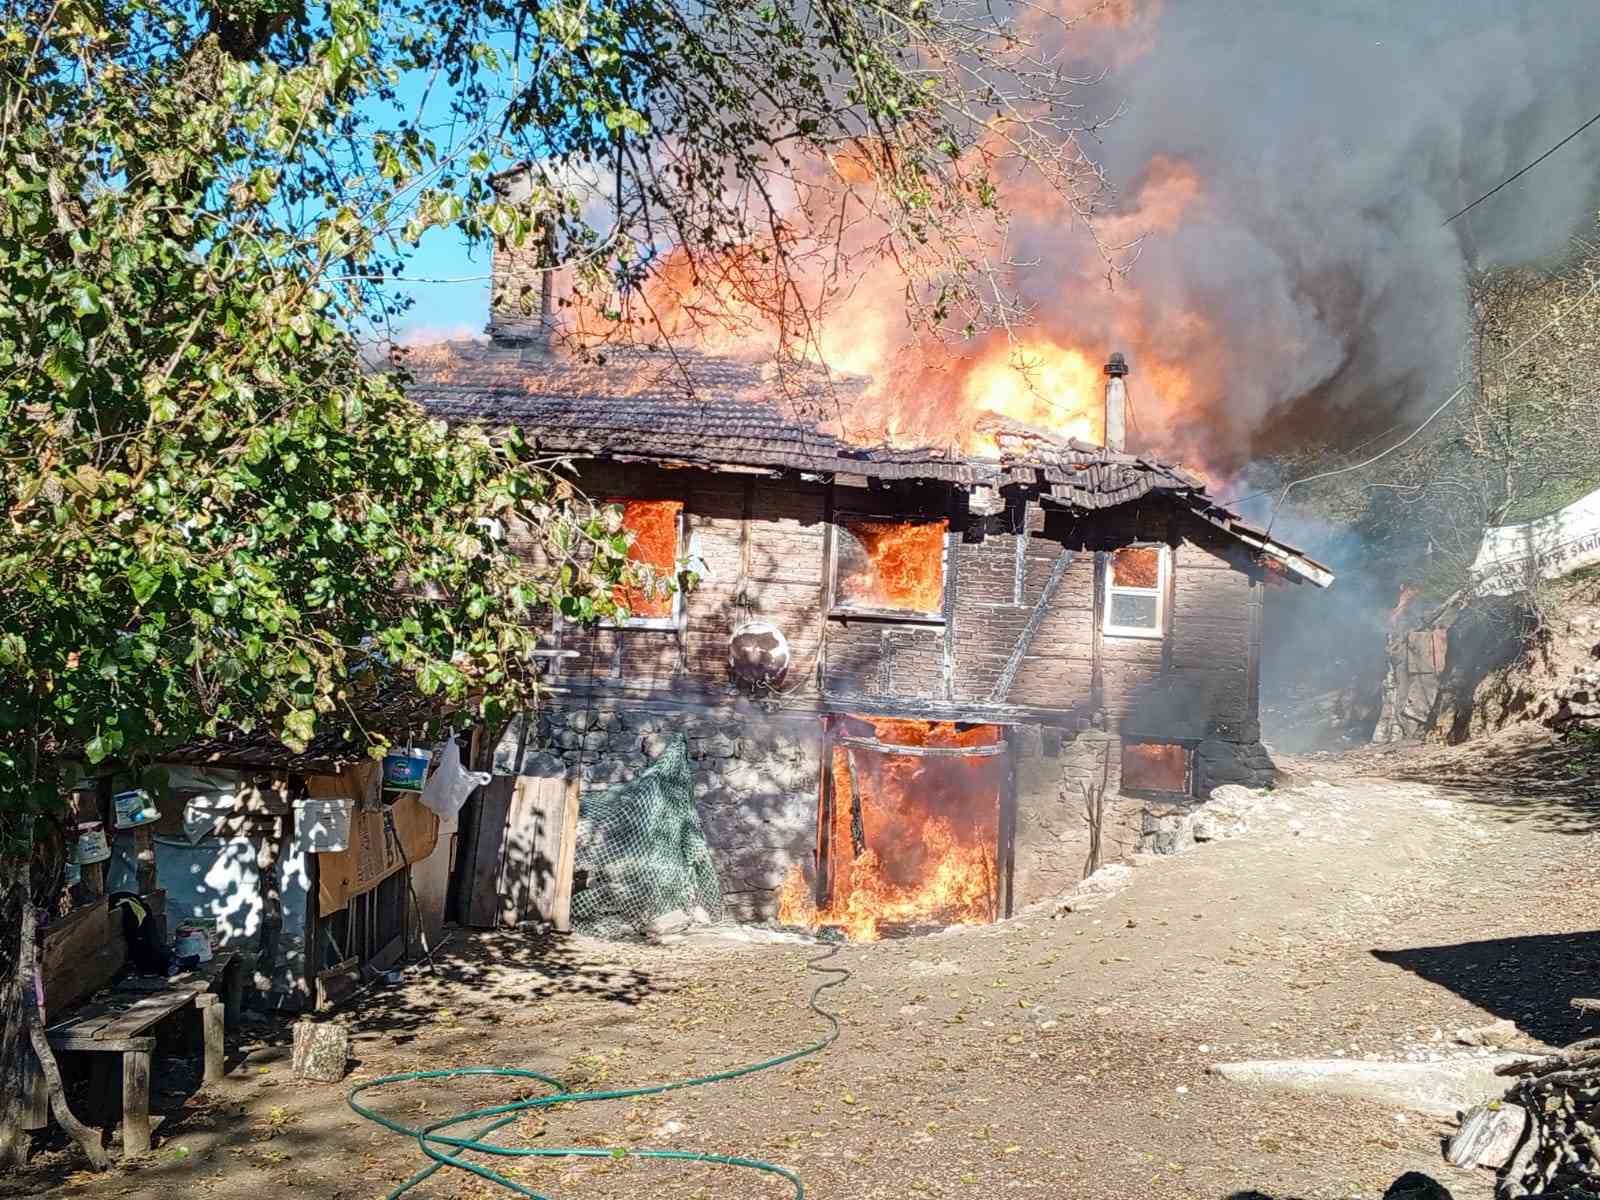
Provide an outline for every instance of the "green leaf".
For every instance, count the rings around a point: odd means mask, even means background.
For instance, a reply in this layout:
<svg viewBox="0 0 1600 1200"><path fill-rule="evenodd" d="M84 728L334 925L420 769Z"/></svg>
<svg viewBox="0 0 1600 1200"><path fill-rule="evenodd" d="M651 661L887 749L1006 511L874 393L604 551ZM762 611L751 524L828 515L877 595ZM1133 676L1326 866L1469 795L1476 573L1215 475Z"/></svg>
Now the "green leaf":
<svg viewBox="0 0 1600 1200"><path fill-rule="evenodd" d="M161 581L156 573L142 566L137 566L129 569L128 576L130 586L136 603L143 605L151 599L159 589Z"/></svg>

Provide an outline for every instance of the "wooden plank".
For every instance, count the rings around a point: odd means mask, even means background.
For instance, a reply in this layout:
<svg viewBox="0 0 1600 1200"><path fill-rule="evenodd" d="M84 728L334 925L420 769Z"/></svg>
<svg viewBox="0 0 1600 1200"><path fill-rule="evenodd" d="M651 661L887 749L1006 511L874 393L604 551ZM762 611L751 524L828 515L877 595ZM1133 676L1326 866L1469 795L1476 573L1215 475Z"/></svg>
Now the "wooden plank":
<svg viewBox="0 0 1600 1200"><path fill-rule="evenodd" d="M64 1052L97 1053L123 1053L131 1050L153 1052L157 1039L153 1037L138 1037L115 1040L106 1040L59 1035L49 1035L48 1040L53 1050Z"/></svg>
<svg viewBox="0 0 1600 1200"><path fill-rule="evenodd" d="M361 965L359 958L351 957L317 974L316 980L316 992L315 1007L319 1012L331 1007L356 990L360 983Z"/></svg>
<svg viewBox="0 0 1600 1200"><path fill-rule="evenodd" d="M123 1010L119 1007L114 1006L104 1001L97 1001L76 1011L72 1017L60 1020L46 1026L47 1035L79 1028L98 1028Z"/></svg>
<svg viewBox="0 0 1600 1200"><path fill-rule="evenodd" d="M550 919L555 929L561 932L571 932L571 907L574 879L576 838L580 808L581 782L574 773L566 781L566 797L561 825L556 877L556 891L552 902Z"/></svg>
<svg viewBox="0 0 1600 1200"><path fill-rule="evenodd" d="M38 1063L38 1059L32 1048L24 1042L21 1050L23 1062L22 1105L19 1117L19 1128L30 1131L48 1128L49 1120L48 1082Z"/></svg>
<svg viewBox="0 0 1600 1200"><path fill-rule="evenodd" d="M194 988L183 988L170 992L146 996L94 1033L96 1040L113 1040L140 1035L155 1024L190 1004L197 992Z"/></svg>
<svg viewBox="0 0 1600 1200"><path fill-rule="evenodd" d="M529 921L554 922L560 894L565 890L570 905L572 859L563 848L568 822L568 809L576 807L576 794L566 775L517 777L507 815L498 881L500 923L511 927ZM561 879L563 860L566 866L567 878Z"/></svg>
<svg viewBox="0 0 1600 1200"><path fill-rule="evenodd" d="M460 920L469 927L493 928L500 908L496 885L500 872L500 859L508 813L516 784L516 776L494 776L463 812Z"/></svg>
<svg viewBox="0 0 1600 1200"><path fill-rule="evenodd" d="M63 1014L110 982L126 962L127 942L116 925L105 898L101 897L54 924L45 932L39 956L39 970L43 985L45 1014Z"/></svg>
<svg viewBox="0 0 1600 1200"><path fill-rule="evenodd" d="M123 1151L125 1158L147 1153L151 1146L151 1131L149 1109L151 1052L130 1050L123 1053L122 1110Z"/></svg>

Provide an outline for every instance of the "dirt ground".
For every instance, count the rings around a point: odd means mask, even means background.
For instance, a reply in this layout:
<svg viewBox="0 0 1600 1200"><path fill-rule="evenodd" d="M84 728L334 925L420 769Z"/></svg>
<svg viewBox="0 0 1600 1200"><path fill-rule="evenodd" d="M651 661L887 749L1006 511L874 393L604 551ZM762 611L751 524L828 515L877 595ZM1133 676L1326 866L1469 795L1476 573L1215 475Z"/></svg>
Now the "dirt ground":
<svg viewBox="0 0 1600 1200"><path fill-rule="evenodd" d="M832 961L852 974L821 1001L840 1015L843 1036L824 1054L732 1082L645 1098L524 1114L499 1137L515 1146L665 1147L767 1158L798 1171L815 1200L964 1197L1372 1198L1406 1169L1431 1172L1461 1200L1486 1200L1492 1177L1443 1165L1444 1123L1376 1105L1244 1089L1207 1073L1214 1061L1289 1056L1421 1058L1475 1053L1454 1044L1454 1031L1509 1016L1534 1043L1561 1043L1589 1033L1565 1000L1600 991L1600 932L1596 922L1600 797L1563 750L1508 735L1469 752L1405 750L1300 758L1243 837L1140 863L1127 889L1059 916L1041 909L996 926L843 949ZM457 931L437 965L364 995L351 1011L357 1059L352 1082L396 1071L470 1064L523 1065L593 1089L706 1073L790 1050L826 1032L805 1007L817 946L745 943L709 935L653 946ZM222 1085L198 1094L180 1073L156 1102L165 1115L153 1154L95 1178L72 1151L54 1144L0 1194L145 1200L378 1197L425 1163L415 1142L365 1123L345 1105L347 1086L298 1083L290 1077L284 1026L247 1027ZM783 1181L730 1168L610 1157L503 1160L528 1188L566 1198L670 1197L753 1200L793 1196ZM410 1088L375 1098L410 1125L539 1090L472 1078ZM467 1175L439 1174L411 1195L458 1197L506 1195Z"/></svg>

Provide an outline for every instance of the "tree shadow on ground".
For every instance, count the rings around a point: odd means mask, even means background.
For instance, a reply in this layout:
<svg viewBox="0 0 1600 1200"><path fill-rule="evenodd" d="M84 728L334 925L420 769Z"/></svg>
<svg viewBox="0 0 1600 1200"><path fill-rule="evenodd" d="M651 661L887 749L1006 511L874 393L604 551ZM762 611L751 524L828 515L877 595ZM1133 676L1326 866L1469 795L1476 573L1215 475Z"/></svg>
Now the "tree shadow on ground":
<svg viewBox="0 0 1600 1200"><path fill-rule="evenodd" d="M1600 749L1579 740L1563 741L1547 733L1515 730L1474 743L1409 754L1384 767L1383 774L1390 779L1431 784L1489 816L1508 822L1530 820L1547 832L1578 835L1600 832Z"/></svg>
<svg viewBox="0 0 1600 1200"><path fill-rule="evenodd" d="M626 963L626 945L608 946L559 934L520 930L455 930L434 955L432 968L413 962L393 985L378 977L317 1020L341 1020L352 1032L352 1072L361 1071L364 1046L408 1047L425 1028L432 1033L428 1061L407 1064L418 1068L478 1062L485 1019L475 1009L517 1012L550 1002L588 1000L633 1010L649 999L676 994L682 985ZM297 1114L280 1125L248 1117L239 1101L201 1088L201 1058L178 1050L155 1055L151 1111L158 1122L155 1152L128 1168L117 1162L118 1146L111 1146L116 1171L133 1170L141 1182L170 1175L174 1183L192 1187L197 1167L187 1148L199 1138L218 1143L207 1156L225 1153L245 1169L237 1193L259 1185L259 1171L293 1176L295 1160L344 1143L348 1082L316 1092L319 1116L297 1110L308 1092L287 1076L296 1013L255 1013L228 1039L227 1070L235 1082L255 1076ZM87 1163L54 1122L37 1136L29 1167L0 1178L0 1200L37 1196L72 1183ZM90 1097L86 1078L72 1086L73 1111L113 1131L119 1118L117 1096ZM514 1098L518 1085L484 1080L479 1090L487 1103ZM628 1019L611 1010L604 1023ZM308 1182L301 1194L314 1194Z"/></svg>
<svg viewBox="0 0 1600 1200"><path fill-rule="evenodd" d="M1384 1194L1383 1200L1453 1200L1452 1193L1430 1176L1419 1172L1406 1172L1392 1183ZM1227 1194L1222 1200L1299 1200L1299 1198L1287 1195L1279 1195L1252 1189Z"/></svg>
<svg viewBox="0 0 1600 1200"><path fill-rule="evenodd" d="M1595 1020L1568 1007L1571 997L1593 995L1600 987L1600 931L1563 934L1535 935L1396 950L1373 950L1374 958L1398 966L1447 989L1496 1016L1512 1019L1525 1033L1553 1045L1565 1045L1591 1032Z"/></svg>

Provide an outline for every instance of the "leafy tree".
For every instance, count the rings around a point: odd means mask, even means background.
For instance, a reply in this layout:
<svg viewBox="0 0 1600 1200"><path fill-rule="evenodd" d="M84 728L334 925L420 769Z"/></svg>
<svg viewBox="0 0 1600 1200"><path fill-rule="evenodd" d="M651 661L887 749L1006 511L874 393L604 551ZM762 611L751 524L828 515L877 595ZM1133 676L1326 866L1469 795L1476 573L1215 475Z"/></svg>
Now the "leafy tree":
<svg viewBox="0 0 1600 1200"><path fill-rule="evenodd" d="M532 696L541 614L558 605L576 618L608 612L628 547L612 513L590 511L510 433L448 432L407 402L395 375L366 369L350 330L363 294L338 287L336 273L364 255L348 235L359 214L315 191L316 168L290 172L330 144L375 68L359 61L373 18L361 5L330 6L326 36L301 46L298 65L234 60L216 35L182 46L174 9L136 4L88 9L62 5L8 31L0 199L0 800L6 1025L0 1097L15 1100L20 1024L19 929L30 920L26 868L38 822L48 819L69 773L132 764L204 730L265 723L295 749L327 727L359 729L361 696L380 676L462 704L470 693L491 713ZM504 531L519 524L537 533L545 550L538 568L509 550ZM289 222L301 205L319 210L299 227Z"/></svg>
<svg viewBox="0 0 1600 1200"><path fill-rule="evenodd" d="M15 1103L30 910L28 860L72 773L137 768L166 747L220 726L268 727L293 748L330 726L360 730L361 689L378 676L493 713L527 702L538 686L531 652L552 609L581 620L614 612L629 549L614 512L593 510L513 433L446 431L405 400L402 377L363 362L361 342L399 307L386 286L419 236L444 223L504 244L542 238L597 337L660 333L650 281L664 271L780 328L784 345L802 351L814 316L867 256L889 256L904 273L908 312L933 327L1005 320L1002 188L1027 171L1087 216L1099 177L1081 150L1052 18L961 0L741 4L738 0L472 0L454 5L323 0L17 0L0 28L0 699L0 1105ZM524 156L533 161L533 193L513 201L494 192L490 173ZM512 554L503 531L527 529L542 553Z"/></svg>

